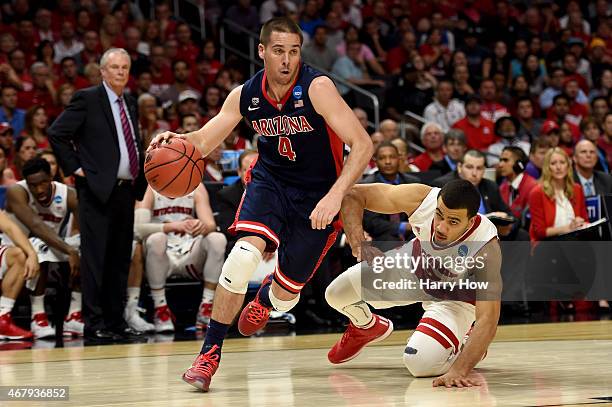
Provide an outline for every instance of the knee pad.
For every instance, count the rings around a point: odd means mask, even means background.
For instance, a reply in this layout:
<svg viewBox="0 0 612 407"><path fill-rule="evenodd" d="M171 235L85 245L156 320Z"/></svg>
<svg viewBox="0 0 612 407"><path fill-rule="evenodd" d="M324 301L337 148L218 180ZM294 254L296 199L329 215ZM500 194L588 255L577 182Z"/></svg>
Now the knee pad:
<svg viewBox="0 0 612 407"><path fill-rule="evenodd" d="M275 296L271 287L270 287L268 295L271 303L275 310L282 312L287 312L293 308L299 301L300 297L299 292L296 297L290 300L283 300L279 299Z"/></svg>
<svg viewBox="0 0 612 407"><path fill-rule="evenodd" d="M166 253L167 245L167 235L162 232L158 232L151 235L146 239L144 247L146 248L146 255L160 256Z"/></svg>
<svg viewBox="0 0 612 407"><path fill-rule="evenodd" d="M403 362L406 367L414 377L425 377L438 376L446 373L456 358L457 354L453 354L453 348L445 348L432 338L418 331L413 334L404 350L403 357Z"/></svg>
<svg viewBox="0 0 612 407"><path fill-rule="evenodd" d="M241 294L245 294L248 288L248 284L252 275L258 266L262 258L261 252L253 245L245 241L238 241L230 253L223 266L219 280L219 284L232 293Z"/></svg>

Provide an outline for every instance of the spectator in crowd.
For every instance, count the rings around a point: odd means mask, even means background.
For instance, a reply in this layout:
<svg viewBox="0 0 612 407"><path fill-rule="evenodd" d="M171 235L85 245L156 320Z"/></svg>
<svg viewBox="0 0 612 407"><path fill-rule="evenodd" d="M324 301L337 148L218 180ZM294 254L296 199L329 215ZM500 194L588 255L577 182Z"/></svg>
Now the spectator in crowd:
<svg viewBox="0 0 612 407"><path fill-rule="evenodd" d="M413 57L416 52L416 46L417 44L415 35L411 32L405 32L400 43L397 47L390 49L386 56L386 69L389 74L394 75L400 74L404 65L412 61Z"/></svg>
<svg viewBox="0 0 612 407"><path fill-rule="evenodd" d="M52 14L50 10L46 8L39 8L36 12L34 21L35 25L35 34L37 42L39 42L43 40L47 40L51 42L55 42L60 39L57 34L52 28Z"/></svg>
<svg viewBox="0 0 612 407"><path fill-rule="evenodd" d="M592 100L591 105L591 114L592 116L599 126L602 126L604 121L605 116L609 111L609 107L608 102L605 97L597 97Z"/></svg>
<svg viewBox="0 0 612 407"><path fill-rule="evenodd" d="M444 144L443 146L444 156L442 160L433 163L429 170L435 171L439 171L442 176L450 172L456 171L458 162L459 162L467 150L467 147L465 135L460 129L451 129L444 135Z"/></svg>
<svg viewBox="0 0 612 407"><path fill-rule="evenodd" d="M170 130L170 125L166 122L159 119L157 111L158 109L155 97L148 93L144 93L137 98L139 117L139 123L141 130L141 136L143 139L143 144L148 145L154 134L159 130L164 130L162 131Z"/></svg>
<svg viewBox="0 0 612 407"><path fill-rule="evenodd" d="M55 52L54 61L56 63L60 63L63 58L77 55L82 51L84 47L82 42L78 41L75 35L74 26L71 21L63 21L61 27L60 36L60 40L54 44L54 54Z"/></svg>
<svg viewBox="0 0 612 407"><path fill-rule="evenodd" d="M73 181L69 178L65 178L63 175L63 171L59 167L56 156L52 149L48 148L49 149L42 150L37 156L45 160L49 164L50 168L50 174L51 180L57 182L62 183L73 186ZM74 215L77 216L76 212Z"/></svg>
<svg viewBox="0 0 612 407"><path fill-rule="evenodd" d="M289 0L265 0L261 5L259 12L259 21L262 25L269 20L274 17L283 16L289 14L290 12L297 13L297 6L293 1Z"/></svg>
<svg viewBox="0 0 612 407"><path fill-rule="evenodd" d="M17 181L12 170L8 166L4 150L0 148L0 185L6 187L15 184Z"/></svg>
<svg viewBox="0 0 612 407"><path fill-rule="evenodd" d="M125 47L125 41L122 34L120 25L118 20L115 16L111 15L106 15L103 19L101 24L100 31L100 42L103 50L108 50L109 48L116 47L121 48Z"/></svg>
<svg viewBox="0 0 612 407"><path fill-rule="evenodd" d="M519 122L514 116L504 116L495 121L494 133L499 138L497 142L489 146L488 151L488 163L490 167L495 167L499 161L499 158L504 148L508 146L515 146L521 148L525 153L527 155L530 149L530 143L525 141L521 140L518 134Z"/></svg>
<svg viewBox="0 0 612 407"><path fill-rule="evenodd" d="M492 79L483 79L479 89L479 94L482 100L481 111L481 116L485 119L494 122L502 116L510 114L507 108L496 101L496 91L497 91L495 83Z"/></svg>
<svg viewBox="0 0 612 407"><path fill-rule="evenodd" d="M84 33L83 38L83 50L75 56L76 59L81 70L84 70L85 66L91 63L96 63L99 61L101 54L101 47L98 33L93 30L89 30Z"/></svg>
<svg viewBox="0 0 612 407"><path fill-rule="evenodd" d="M160 96L162 103L169 101L176 104L180 93L186 90L191 90L200 95L200 93L188 84L191 72L188 62L183 60L177 60L172 64L174 81Z"/></svg>
<svg viewBox="0 0 612 407"><path fill-rule="evenodd" d="M26 54L20 49L16 49L9 54L9 64L12 71L3 64L0 69L4 71L4 75L6 75L7 84L11 86L11 84L20 90L27 91L31 90L33 85L31 76L28 67L32 63L26 62ZM28 59L33 59L33 55Z"/></svg>
<svg viewBox="0 0 612 407"><path fill-rule="evenodd" d="M331 70L338 56L336 49L329 44L327 38L327 29L325 25L320 25L314 28L314 35L311 41L302 48L302 58L305 62L314 66L319 67L327 71Z"/></svg>
<svg viewBox="0 0 612 407"><path fill-rule="evenodd" d="M592 100L597 97L609 98L612 93L612 68L610 68L610 64L607 64L608 68L604 70L601 74L601 76L597 77L598 81L598 88L592 89L589 95L589 99Z"/></svg>
<svg viewBox="0 0 612 407"><path fill-rule="evenodd" d="M253 6L251 0L238 0L235 4L231 5L227 10L225 17L231 21L248 30L254 32L259 28L260 21L258 12L255 6ZM228 28L232 31L235 31L230 27Z"/></svg>
<svg viewBox="0 0 612 407"><path fill-rule="evenodd" d="M222 143L211 152L206 158L206 164L203 177L203 181L223 182L224 178L223 169L220 163L224 147L223 143Z"/></svg>
<svg viewBox="0 0 612 407"><path fill-rule="evenodd" d="M47 131L48 125L48 116L43 107L34 104L26 113L24 132L23 133L23 137L31 138L35 141L37 150L40 151L50 147Z"/></svg>
<svg viewBox="0 0 612 407"><path fill-rule="evenodd" d="M99 86L102 82L102 78L100 70L100 66L96 63L93 62L86 65L84 69L84 74L89 84L88 86Z"/></svg>
<svg viewBox="0 0 612 407"><path fill-rule="evenodd" d="M434 101L425 108L424 117L427 121L435 122L441 126L444 132L446 132L458 121L465 117L465 111L463 103L456 99L452 99L453 87L452 83L449 81L443 80L438 83L435 96Z"/></svg>
<svg viewBox="0 0 612 407"><path fill-rule="evenodd" d="M537 186L532 191L528 200L531 214L530 235L532 241L538 241L570 232L584 225L588 218L585 203L584 194L580 185L575 182L569 156L561 148L553 148L546 153L542 169L542 178Z"/></svg>
<svg viewBox="0 0 612 407"><path fill-rule="evenodd" d="M146 93L151 94L151 88L153 83L152 80L152 76L150 70L143 70L137 75L134 87L131 89L131 93L134 97L138 97L141 95Z"/></svg>
<svg viewBox="0 0 612 407"><path fill-rule="evenodd" d="M539 136L543 122L543 120L534 116L534 101L529 97L520 97L517 102L516 116L519 124L518 137L522 140L530 143Z"/></svg>
<svg viewBox="0 0 612 407"><path fill-rule="evenodd" d="M214 40L210 39L206 39L202 47L202 53L198 57L196 61L196 74L193 82L202 87L214 83L216 76L223 66L216 55L216 48Z"/></svg>
<svg viewBox="0 0 612 407"><path fill-rule="evenodd" d="M235 151L252 149L253 147L250 141L245 138L241 136L241 125L235 127L225 140L224 139L225 150L231 150Z"/></svg>
<svg viewBox="0 0 612 407"><path fill-rule="evenodd" d="M514 78L520 75L523 75L523 66L525 65L529 50L528 45L526 40L522 39L517 39L514 44L514 48L513 52L514 56L510 63L510 70L511 78Z"/></svg>
<svg viewBox="0 0 612 407"><path fill-rule="evenodd" d="M35 157L37 152L36 142L30 137L18 137L15 146L15 155L12 163L9 167L12 171L17 181L21 181L23 178L21 170L26 162L31 159Z"/></svg>
<svg viewBox="0 0 612 407"><path fill-rule="evenodd" d="M545 137L540 138L536 139L532 142L529 155L529 161L526 167L526 171L524 171L535 179L539 179L540 178L545 156L548 151L552 147L549 139ZM543 134L547 127L545 122L545 124L543 127ZM551 131L555 129L558 133L558 126L551 129ZM549 122L551 123L556 126L553 122Z"/></svg>
<svg viewBox="0 0 612 407"><path fill-rule="evenodd" d="M159 36L160 43L162 43L175 32L176 26L177 24L173 17L172 12L168 3L166 2L160 2L155 5L155 17L154 21L156 22L160 29L160 38Z"/></svg>
<svg viewBox="0 0 612 407"><path fill-rule="evenodd" d="M365 20L361 31L360 40L371 49L379 62L385 61L387 57L387 46L386 38L381 29L381 20L373 17L367 17Z"/></svg>
<svg viewBox="0 0 612 407"><path fill-rule="evenodd" d="M570 104L569 108L569 112L572 116L577 118L577 125L582 118L587 116L589 112L588 103L580 103L576 101L577 96L580 89L576 80L571 77L564 82L563 93L569 98Z"/></svg>
<svg viewBox="0 0 612 407"><path fill-rule="evenodd" d="M486 166L485 156L481 151L471 149L467 151L460 160L457 166L457 171L451 172L434 180L433 185L440 187L452 180L460 178L469 181L478 189L481 196L481 201L478 213L483 214L494 214L501 217L505 217L511 211L501 197L497 184L490 180L484 178L484 174Z"/></svg>
<svg viewBox="0 0 612 407"><path fill-rule="evenodd" d="M35 62L30 68L33 81L33 90L26 92L22 92L18 94L18 107L27 109L28 108L35 104L43 106L46 109L52 109L55 103L56 97L56 92L49 68L42 62Z"/></svg>
<svg viewBox="0 0 612 407"><path fill-rule="evenodd" d="M57 105L57 109L55 109L55 115L53 116L51 121L69 105L69 103L73 96L76 90L72 84L66 83L59 86L57 92L58 98Z"/></svg>
<svg viewBox="0 0 612 407"><path fill-rule="evenodd" d="M78 68L76 59L72 56L69 56L62 59L60 63L61 73L59 79L55 84L56 88L64 84L71 84L76 90L80 89L85 88L90 86L88 80L78 74Z"/></svg>
<svg viewBox="0 0 612 407"><path fill-rule="evenodd" d="M413 63L409 62L402 67L402 73L397 82L388 92L386 97L387 105L387 113L390 118L397 121L406 121L411 122L413 119L403 113L407 111L420 115L433 98L433 88L424 89L417 87L417 83L419 75L418 71Z"/></svg>
<svg viewBox="0 0 612 407"><path fill-rule="evenodd" d="M187 62L191 66L195 65L196 60L200 52L198 48L194 43L191 38L191 29L187 23L178 23L176 29L175 34L178 44L178 48L176 58Z"/></svg>
<svg viewBox="0 0 612 407"><path fill-rule="evenodd" d="M578 126L581 119L569 113L570 105L570 98L562 93L557 95L553 99L553 104L547 114L547 119L556 122L559 126L563 123L568 123L570 127L572 134L575 139L579 139L580 133Z"/></svg>
<svg viewBox="0 0 612 407"><path fill-rule="evenodd" d="M542 111L546 111L553 105L554 97L562 93L563 85L566 78L565 71L559 67L551 69L550 75L549 86L544 90L540 96L540 106ZM587 103L588 101L584 93L580 90L575 100L580 103Z"/></svg>
<svg viewBox="0 0 612 407"><path fill-rule="evenodd" d="M208 86L204 91L204 97L202 101L203 119L205 122L211 119L216 116L219 112L223 101L221 95L221 89L217 86L213 84ZM197 94L193 93L189 95L191 99Z"/></svg>
<svg viewBox="0 0 612 407"><path fill-rule="evenodd" d="M498 164L499 173L504 179L499 187L501 196L510 209L512 215L517 219L522 219L524 214L528 207L528 199L532 190L537 184L537 180L525 172L528 161L528 157L524 150L515 146L508 146L503 149Z"/></svg>
<svg viewBox="0 0 612 407"><path fill-rule="evenodd" d="M501 73L507 77L510 72L510 57L508 53L507 44L503 41L500 40L495 42L492 55L486 58L484 61L482 70L484 78L492 78L497 73Z"/></svg>
<svg viewBox="0 0 612 407"><path fill-rule="evenodd" d="M485 150L496 141L494 130L494 124L489 120L484 118L481 112L481 98L477 95L470 95L465 103L466 116L454 124L452 127L463 131L466 137L467 145L469 149Z"/></svg>
<svg viewBox="0 0 612 407"><path fill-rule="evenodd" d="M612 62L612 56L609 51L609 46L606 48L606 42L600 38L594 38L591 42L591 52L590 56L592 76L595 88L588 96L591 101L593 97L600 96L608 96L611 88L610 77L610 65Z"/></svg>
<svg viewBox="0 0 612 407"><path fill-rule="evenodd" d="M163 46L159 45L153 45L151 49L150 59L151 63L150 68L151 71L153 84L151 88L151 92L154 96L158 97L167 90L173 80L173 75L172 70L170 67L170 61L166 58Z"/></svg>
<svg viewBox="0 0 612 407"><path fill-rule="evenodd" d="M332 73L352 84L364 87L377 87L381 88L385 86L384 80L378 80L370 78L365 62L360 56L361 43L357 42L352 42L347 44L347 55L337 59L332 68ZM352 100L353 95L348 87L339 83L338 88L339 92L345 99Z"/></svg>
<svg viewBox="0 0 612 407"><path fill-rule="evenodd" d="M369 69L374 73L378 75L384 75L387 73L383 68L370 48L362 42L359 55L366 63ZM359 32L357 27L353 25L350 25L345 28L344 35L344 39L335 47L338 54L338 57L345 56L347 48L346 45L350 42L359 41Z"/></svg>
<svg viewBox="0 0 612 407"><path fill-rule="evenodd" d="M444 156L444 152L442 148L444 140L444 133L441 126L434 122L426 122L421 129L421 142L426 150L416 157L414 159L412 163L422 171L427 171L431 166L435 162L442 160Z"/></svg>
<svg viewBox="0 0 612 407"><path fill-rule="evenodd" d="M396 147L392 143L385 141L378 146L374 155L377 165L378 171L366 176L361 182L364 183L385 183L395 185L403 184L418 183L419 179L410 175L404 174L399 171L399 153ZM365 231L372 236L373 241L400 241L405 240L410 236L411 232L408 222L408 217L405 213L391 214L379 214L365 210L363 222Z"/></svg>
<svg viewBox="0 0 612 407"><path fill-rule="evenodd" d="M453 94L453 98L457 99L465 103L467 100L469 95L471 95L475 93L472 87L469 82L469 71L467 65L459 65L453 67L453 85L454 89Z"/></svg>
<svg viewBox="0 0 612 407"><path fill-rule="evenodd" d="M608 112L605 116L603 123L603 137L599 138L598 147L604 151L606 155L606 159L609 165L612 165L612 112Z"/></svg>
<svg viewBox="0 0 612 407"><path fill-rule="evenodd" d="M14 131L9 122L0 122L0 149L2 149L4 153L4 156L7 162L7 166L10 166L12 164L14 157Z"/></svg>
<svg viewBox="0 0 612 407"><path fill-rule="evenodd" d="M565 72L565 80L572 79L576 80L579 85L580 89L584 92L583 96L588 93L589 86L585 77L578 72L578 60L574 54L567 52L563 57L563 68Z"/></svg>
<svg viewBox="0 0 612 407"><path fill-rule="evenodd" d="M597 150L597 162L595 168L596 170L606 172L604 173L609 173L610 163L608 163L606 157L605 153L598 145L599 140L601 137L601 129L593 117L588 117L581 121L580 128L583 140L589 140L596 146Z"/></svg>
<svg viewBox="0 0 612 407"><path fill-rule="evenodd" d="M473 26L469 26L464 34L464 44L460 49L467 58L469 71L471 76L478 80L482 79L482 67L485 60L490 54L489 50L479 44L478 33L477 28Z"/></svg>
<svg viewBox="0 0 612 407"><path fill-rule="evenodd" d="M364 129L369 130L368 116L366 111L358 107L356 107L352 109L355 115Z"/></svg>
<svg viewBox="0 0 612 407"><path fill-rule="evenodd" d="M581 185L585 197L596 195L607 194L612 193L612 175L600 171L596 171L595 167L597 163L597 147L590 140L581 140L575 146L573 155L574 169L574 180Z"/></svg>
<svg viewBox="0 0 612 407"><path fill-rule="evenodd" d="M399 165L399 172L403 173L412 172L419 172L419 168L410 163L410 153L409 149L408 144L402 137L398 137L391 140L391 143L396 147L398 151Z"/></svg>
<svg viewBox="0 0 612 407"><path fill-rule="evenodd" d="M17 135L21 134L25 124L25 110L17 108L18 102L18 91L13 85L4 85L0 90L0 122L5 122L9 123L13 130Z"/></svg>
<svg viewBox="0 0 612 407"><path fill-rule="evenodd" d="M201 128L200 121L194 114L188 113L180 116L180 125L178 129L177 128L177 133L188 133L197 130Z"/></svg>
<svg viewBox="0 0 612 407"><path fill-rule="evenodd" d="M140 51L141 39L141 32L137 27L130 26L125 31L125 48L133 62L131 66L130 74L135 77L141 71L148 68L149 62L147 56Z"/></svg>
<svg viewBox="0 0 612 407"><path fill-rule="evenodd" d="M400 133L398 123L394 120L390 119L386 119L381 122L379 127L380 131L383 135L385 141L391 141L396 138L400 137Z"/></svg>
<svg viewBox="0 0 612 407"><path fill-rule="evenodd" d="M529 88L529 93L533 95L540 95L543 91L545 87L546 75L545 69L537 55L533 54L527 55L526 61L522 69L523 75L527 81Z"/></svg>
<svg viewBox="0 0 612 407"><path fill-rule="evenodd" d="M307 0L304 4L300 18L299 24L302 31L308 34L309 38L313 38L315 29L318 25L322 25L324 22L321 17L319 5L316 0Z"/></svg>

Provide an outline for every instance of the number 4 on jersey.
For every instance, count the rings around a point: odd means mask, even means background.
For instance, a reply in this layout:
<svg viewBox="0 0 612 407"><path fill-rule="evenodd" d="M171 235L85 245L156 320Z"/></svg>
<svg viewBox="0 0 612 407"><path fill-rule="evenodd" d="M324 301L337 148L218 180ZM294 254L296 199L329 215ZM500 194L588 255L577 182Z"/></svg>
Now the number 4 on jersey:
<svg viewBox="0 0 612 407"><path fill-rule="evenodd" d="M287 157L290 161L295 161L296 155L292 148L291 142L289 138L287 137L281 136L280 138L279 136L279 141L278 150L280 155L283 156Z"/></svg>

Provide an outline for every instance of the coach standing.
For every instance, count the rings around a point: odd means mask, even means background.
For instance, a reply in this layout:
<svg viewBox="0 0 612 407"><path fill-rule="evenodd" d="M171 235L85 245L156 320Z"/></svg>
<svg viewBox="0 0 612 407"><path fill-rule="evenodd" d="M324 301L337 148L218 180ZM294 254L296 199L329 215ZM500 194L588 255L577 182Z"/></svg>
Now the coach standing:
<svg viewBox="0 0 612 407"><path fill-rule="evenodd" d="M81 230L81 281L83 293L83 312L86 338L99 341L112 341L138 334L128 329L123 319L123 301L126 289L133 235L133 219L135 199L142 199L146 186L143 169L144 155L138 129L137 109L133 100L122 93L128 81L131 62L128 53L122 49L113 48L106 51L101 58L100 65L103 84L76 92L70 103L49 129L50 141L66 174L74 174L79 200L79 218Z"/></svg>

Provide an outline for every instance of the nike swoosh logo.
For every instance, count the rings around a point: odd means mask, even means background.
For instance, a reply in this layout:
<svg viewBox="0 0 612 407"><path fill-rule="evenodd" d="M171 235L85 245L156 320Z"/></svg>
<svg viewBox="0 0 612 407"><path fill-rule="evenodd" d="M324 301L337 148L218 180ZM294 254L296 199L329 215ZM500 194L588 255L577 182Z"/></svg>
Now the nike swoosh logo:
<svg viewBox="0 0 612 407"><path fill-rule="evenodd" d="M258 109L261 107L253 107L249 106L248 109L249 111L253 111Z"/></svg>

